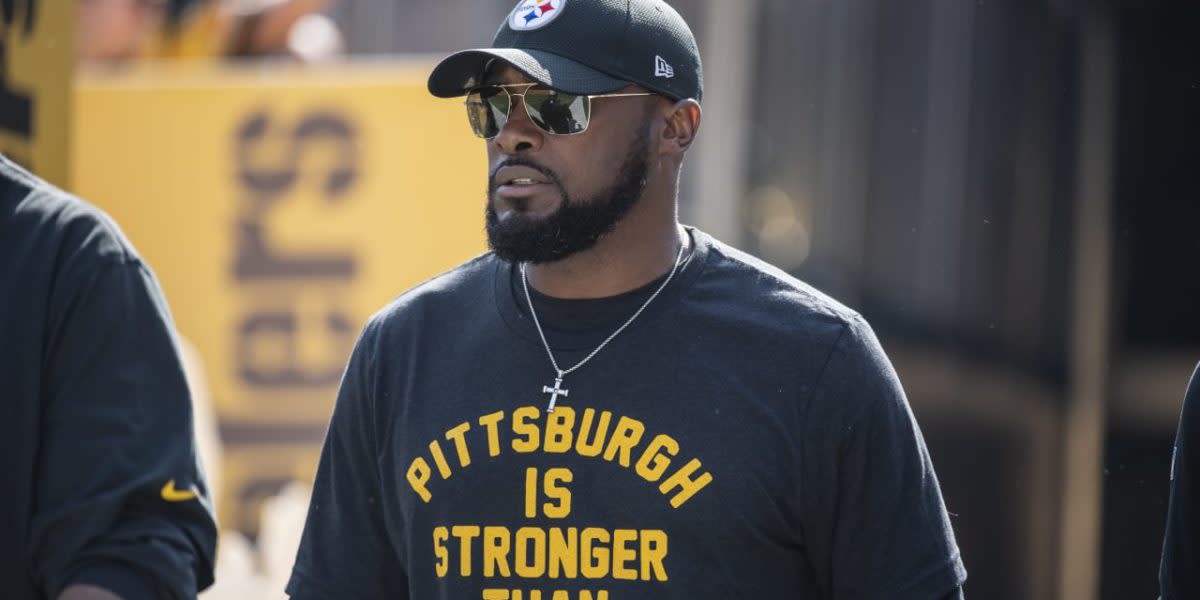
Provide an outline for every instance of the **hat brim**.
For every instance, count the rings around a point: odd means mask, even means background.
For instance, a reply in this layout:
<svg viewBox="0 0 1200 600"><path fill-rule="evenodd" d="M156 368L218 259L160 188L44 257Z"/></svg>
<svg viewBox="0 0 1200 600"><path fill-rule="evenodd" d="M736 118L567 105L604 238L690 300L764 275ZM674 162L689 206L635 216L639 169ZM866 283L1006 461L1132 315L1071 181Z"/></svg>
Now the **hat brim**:
<svg viewBox="0 0 1200 600"><path fill-rule="evenodd" d="M430 93L437 97L450 98L466 95L472 88L481 84L485 68L494 59L503 60L535 81L560 91L575 94L596 94L610 92L626 86L628 82L611 76L561 56L541 50L512 48L485 48L459 51L443 59L434 69L429 77L428 86Z"/></svg>

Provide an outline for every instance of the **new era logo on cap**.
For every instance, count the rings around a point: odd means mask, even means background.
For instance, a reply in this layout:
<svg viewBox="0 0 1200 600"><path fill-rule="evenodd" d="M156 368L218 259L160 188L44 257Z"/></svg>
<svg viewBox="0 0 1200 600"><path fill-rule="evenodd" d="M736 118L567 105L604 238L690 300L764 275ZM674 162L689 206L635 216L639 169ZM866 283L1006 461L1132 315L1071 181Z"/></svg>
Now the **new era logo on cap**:
<svg viewBox="0 0 1200 600"><path fill-rule="evenodd" d="M521 0L509 16L509 27L516 31L530 31L542 28L557 18L563 11L567 0Z"/></svg>
<svg viewBox="0 0 1200 600"><path fill-rule="evenodd" d="M663 57L655 55L655 76L665 78L673 78L675 74L674 69Z"/></svg>

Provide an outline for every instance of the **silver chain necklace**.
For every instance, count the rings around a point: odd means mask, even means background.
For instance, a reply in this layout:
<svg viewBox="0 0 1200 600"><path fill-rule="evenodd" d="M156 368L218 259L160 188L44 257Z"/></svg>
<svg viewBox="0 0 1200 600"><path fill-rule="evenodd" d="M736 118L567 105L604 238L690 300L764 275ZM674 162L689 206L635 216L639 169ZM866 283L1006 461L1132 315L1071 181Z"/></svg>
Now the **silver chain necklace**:
<svg viewBox="0 0 1200 600"><path fill-rule="evenodd" d="M687 247L687 243L683 242L681 246L671 271L663 282L640 307L636 312L601 343L588 355L571 368L564 370L560 368L547 341L531 299L526 272L526 263L522 263L520 267L523 288L533 321L538 332L544 348L556 373L554 387L543 386L542 394L551 394L547 412L554 412L556 402L560 396L567 397L570 392L562 387L563 378L586 364L608 344L637 319L640 315L671 281L681 264L683 255Z"/></svg>

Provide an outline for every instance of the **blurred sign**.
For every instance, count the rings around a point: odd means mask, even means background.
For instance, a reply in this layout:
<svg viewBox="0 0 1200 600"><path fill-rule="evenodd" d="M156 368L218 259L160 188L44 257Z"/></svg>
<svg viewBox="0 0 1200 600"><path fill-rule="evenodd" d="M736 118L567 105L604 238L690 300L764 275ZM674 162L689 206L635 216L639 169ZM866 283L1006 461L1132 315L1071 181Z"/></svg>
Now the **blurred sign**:
<svg viewBox="0 0 1200 600"><path fill-rule="evenodd" d="M349 65L311 72L282 67L223 69L214 66L152 67L117 76L85 72L77 81L73 170L74 190L111 213L159 275L181 333L193 342L204 359L224 443L222 498L218 499L223 526L256 531L258 503L292 479L310 480L344 366L365 318L406 289L483 251L482 218L486 173L485 149L470 133L460 102L432 99L425 90L426 65Z"/></svg>
<svg viewBox="0 0 1200 600"><path fill-rule="evenodd" d="M75 29L73 18L74 2L43 0L0 0L0 152L59 186L66 186L68 170L69 93L74 55L72 36Z"/></svg>

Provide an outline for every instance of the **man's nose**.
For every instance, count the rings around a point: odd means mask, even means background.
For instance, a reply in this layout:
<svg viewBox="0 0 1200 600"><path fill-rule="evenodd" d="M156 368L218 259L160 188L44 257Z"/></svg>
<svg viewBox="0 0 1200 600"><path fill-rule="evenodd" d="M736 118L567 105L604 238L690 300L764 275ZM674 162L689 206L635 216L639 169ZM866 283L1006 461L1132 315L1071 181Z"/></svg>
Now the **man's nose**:
<svg viewBox="0 0 1200 600"><path fill-rule="evenodd" d="M515 154L535 151L541 148L545 134L530 118L523 94L522 96L513 96L507 121L493 140L503 154Z"/></svg>

